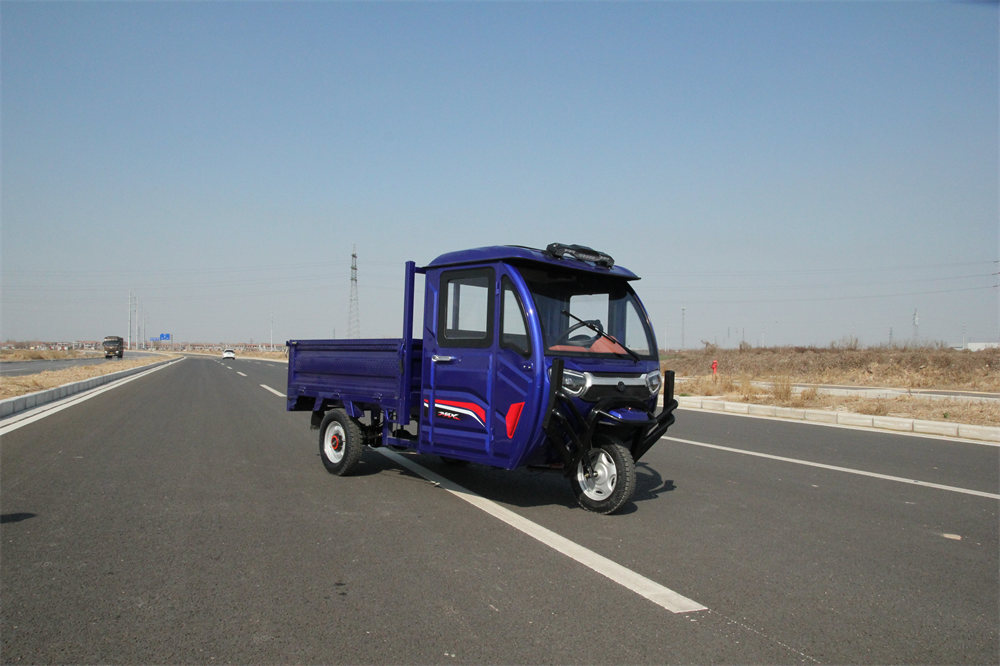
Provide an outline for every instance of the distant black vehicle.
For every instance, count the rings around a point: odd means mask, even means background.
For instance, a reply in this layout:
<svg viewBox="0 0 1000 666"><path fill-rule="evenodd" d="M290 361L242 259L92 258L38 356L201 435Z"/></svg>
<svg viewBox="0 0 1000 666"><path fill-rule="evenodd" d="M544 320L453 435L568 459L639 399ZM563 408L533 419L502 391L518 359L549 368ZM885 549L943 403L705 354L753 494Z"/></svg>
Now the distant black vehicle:
<svg viewBox="0 0 1000 666"><path fill-rule="evenodd" d="M122 337L118 336L106 336L103 341L102 345L106 359L115 356L122 359L124 348L124 341Z"/></svg>

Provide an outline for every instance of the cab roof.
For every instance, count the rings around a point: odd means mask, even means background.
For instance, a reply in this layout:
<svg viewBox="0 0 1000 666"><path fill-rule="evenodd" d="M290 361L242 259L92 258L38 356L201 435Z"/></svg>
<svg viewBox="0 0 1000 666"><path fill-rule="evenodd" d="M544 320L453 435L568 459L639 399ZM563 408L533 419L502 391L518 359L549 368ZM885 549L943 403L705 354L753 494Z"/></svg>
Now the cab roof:
<svg viewBox="0 0 1000 666"><path fill-rule="evenodd" d="M640 278L631 271L621 266L615 266L612 258L608 255L584 246L553 243L544 250L522 246L489 246L452 252L441 255L424 268L439 268L443 267L496 262L525 263L541 264L561 268L617 277L628 280L636 280Z"/></svg>

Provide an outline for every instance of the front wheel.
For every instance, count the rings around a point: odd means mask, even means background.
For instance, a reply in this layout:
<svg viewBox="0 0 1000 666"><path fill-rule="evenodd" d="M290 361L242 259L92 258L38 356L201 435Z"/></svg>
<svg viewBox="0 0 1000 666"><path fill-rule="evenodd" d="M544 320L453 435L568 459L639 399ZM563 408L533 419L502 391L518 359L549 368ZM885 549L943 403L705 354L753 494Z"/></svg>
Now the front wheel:
<svg viewBox="0 0 1000 666"><path fill-rule="evenodd" d="M333 474L342 476L348 474L361 458L363 447L363 438L359 424L342 409L333 409L325 415L320 427L319 449L322 462L327 471Z"/></svg>
<svg viewBox="0 0 1000 666"><path fill-rule="evenodd" d="M602 514L609 514L619 510L631 499L636 485L635 464L629 450L616 441L607 441L593 448L587 453L593 474L588 478L585 474L582 460L570 478L571 486L578 502L584 508Z"/></svg>

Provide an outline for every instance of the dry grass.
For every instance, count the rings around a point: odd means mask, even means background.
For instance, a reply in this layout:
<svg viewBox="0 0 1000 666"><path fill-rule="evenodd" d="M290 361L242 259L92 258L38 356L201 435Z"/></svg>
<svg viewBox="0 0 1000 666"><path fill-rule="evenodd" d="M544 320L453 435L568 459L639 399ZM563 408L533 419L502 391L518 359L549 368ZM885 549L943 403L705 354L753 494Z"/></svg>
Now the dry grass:
<svg viewBox="0 0 1000 666"><path fill-rule="evenodd" d="M1000 425L1000 400L947 400L923 398L913 395L896 398L872 398L828 395L813 389L793 391L792 384L821 384L862 387L1000 392L1000 350L969 352L938 348L913 348L829 349L801 347L725 350L708 347L704 350L666 353L663 358L663 368L674 369L683 381L678 383L677 394L717 396L729 401L804 408L836 410L868 414L993 426ZM712 360L719 361L719 375L711 375ZM771 383L769 388L753 382Z"/></svg>
<svg viewBox="0 0 1000 666"><path fill-rule="evenodd" d="M48 350L6 349L0 351L0 362L17 361L48 360L68 359L77 358L94 357L102 353L97 351L71 350L64 351Z"/></svg>
<svg viewBox="0 0 1000 666"><path fill-rule="evenodd" d="M820 348L806 347L720 349L709 346L702 350L664 353L662 358L664 367L675 370L680 377L711 375L712 360L718 360L720 377L742 378L747 376L759 380L787 377L793 383L829 384L870 387L917 388L1000 392L1000 349L972 352L933 347Z"/></svg>
<svg viewBox="0 0 1000 666"><path fill-rule="evenodd" d="M5 399L52 388L119 371L154 364L174 355L164 354L156 356L117 360L112 360L102 363L20 376L0 376L0 399ZM63 358L75 358L80 356L71 356L74 352L54 352L43 352L60 356L45 356L47 360ZM17 359L21 360L35 360L33 359Z"/></svg>
<svg viewBox="0 0 1000 666"><path fill-rule="evenodd" d="M237 356L243 356L257 358L261 358L273 360L287 360L287 351L247 351L242 353L237 352Z"/></svg>

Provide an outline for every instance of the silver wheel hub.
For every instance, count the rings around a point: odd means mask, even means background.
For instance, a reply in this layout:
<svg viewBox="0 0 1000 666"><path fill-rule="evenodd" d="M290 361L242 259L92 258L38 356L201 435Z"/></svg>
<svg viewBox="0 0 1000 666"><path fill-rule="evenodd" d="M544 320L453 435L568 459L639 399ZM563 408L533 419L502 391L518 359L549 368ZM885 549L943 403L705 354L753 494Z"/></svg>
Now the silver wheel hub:
<svg viewBox="0 0 1000 666"><path fill-rule="evenodd" d="M593 449L590 453L590 464L594 474L589 478L585 476L583 464L579 464L576 475L577 481L583 493L589 498L596 501L607 499L614 491L617 480L617 470L611 456L602 449Z"/></svg>
<svg viewBox="0 0 1000 666"><path fill-rule="evenodd" d="M345 451L345 432L343 427L339 422L333 421L327 427L324 433L324 455L333 463L338 463L343 459Z"/></svg>

